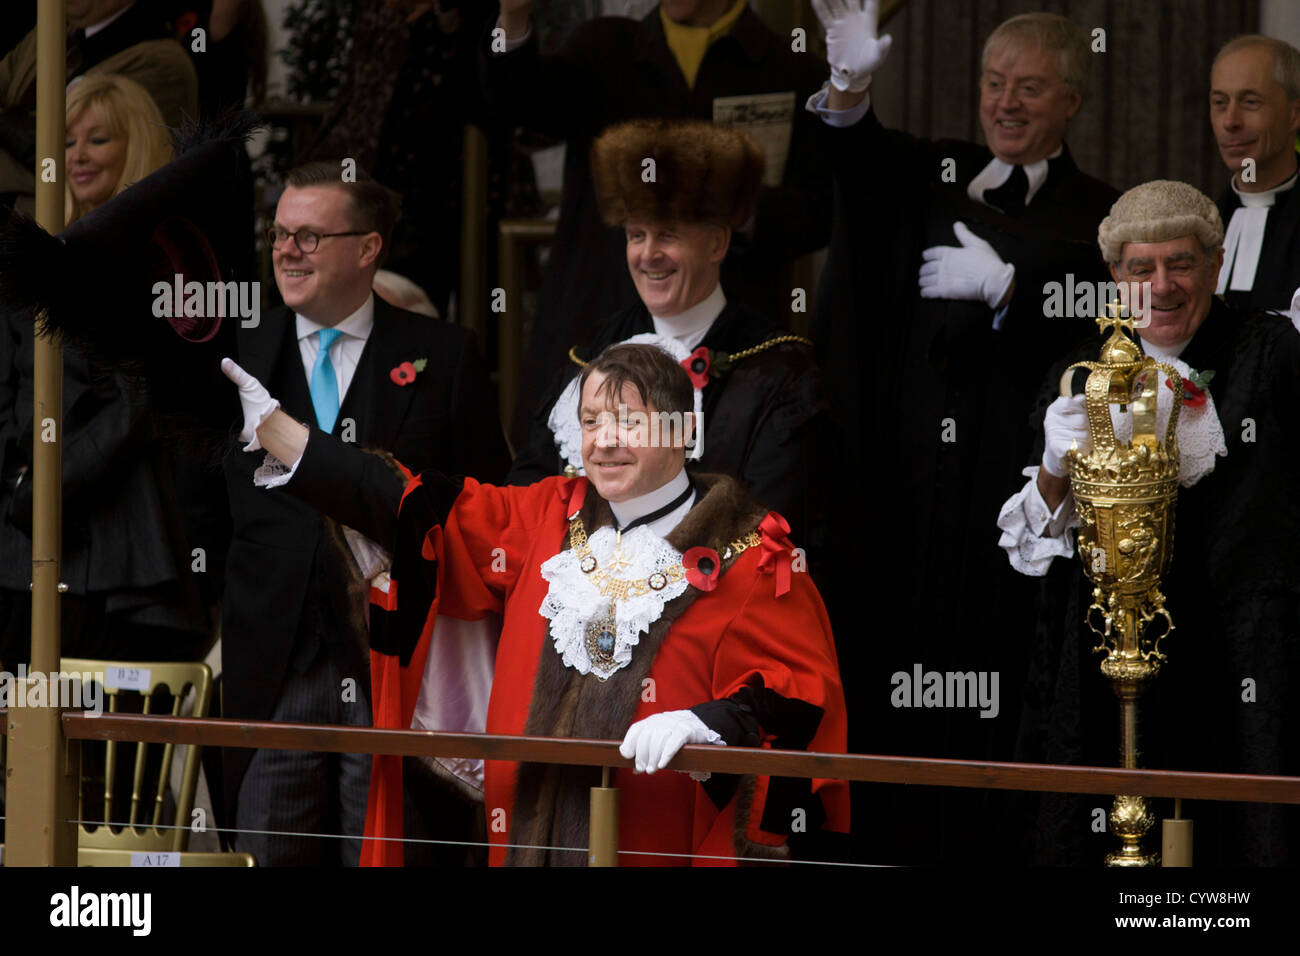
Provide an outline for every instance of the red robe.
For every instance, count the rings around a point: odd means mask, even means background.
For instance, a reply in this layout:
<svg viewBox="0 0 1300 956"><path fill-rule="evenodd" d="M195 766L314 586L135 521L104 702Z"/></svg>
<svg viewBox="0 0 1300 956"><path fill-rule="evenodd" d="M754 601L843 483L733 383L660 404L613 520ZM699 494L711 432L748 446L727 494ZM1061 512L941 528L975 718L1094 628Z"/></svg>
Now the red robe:
<svg viewBox="0 0 1300 956"><path fill-rule="evenodd" d="M467 479L441 527L433 526L437 493L415 478L403 499L402 528L421 527L418 568L401 562L400 536L389 595L377 595L376 646L405 655L392 636L395 623L422 628L405 667L377 649L373 662L375 726L409 727L435 614L475 621L490 612L504 617L486 726L489 733L621 739L629 724L655 714L731 697L744 688L759 689L813 717L798 739L812 751L846 752L846 723L842 690L829 623L820 597L807 573L790 573L791 551L775 516L755 507L734 481L700 475L697 504L666 540L683 553L691 546L713 547L720 553L762 527L743 549L722 561L713 590L690 587L675 599L633 652L633 661L605 682L562 665L539 609L548 591L539 566L566 546L570 515L580 509L589 534L610 520L608 505L592 492L585 479L550 478L528 487L492 487ZM744 778L721 808L689 775L666 770L644 776L627 768L616 771L612 784L621 790L620 851L642 850L680 856L620 856L622 865L686 865L686 854L726 857L782 855L790 829L818 825L824 808L826 829L844 834L848 828L848 787L840 781L815 780L801 802L819 805L768 808L769 778ZM491 760L485 765L485 803L493 866L508 863L505 843L586 846L586 787L598 778L599 768L570 768L550 773L538 766ZM366 835L401 835L399 759L376 757ZM367 841L363 863L400 864L400 842ZM429 603L417 575L429 576L436 563L436 597ZM543 863L545 856L515 850L509 863ZM582 865L583 853L554 854L549 863ZM410 598L428 604L427 615L401 605ZM720 865L728 861L696 859L695 865ZM778 734L764 726L765 747ZM408 552L418 549L416 538L407 534Z"/></svg>

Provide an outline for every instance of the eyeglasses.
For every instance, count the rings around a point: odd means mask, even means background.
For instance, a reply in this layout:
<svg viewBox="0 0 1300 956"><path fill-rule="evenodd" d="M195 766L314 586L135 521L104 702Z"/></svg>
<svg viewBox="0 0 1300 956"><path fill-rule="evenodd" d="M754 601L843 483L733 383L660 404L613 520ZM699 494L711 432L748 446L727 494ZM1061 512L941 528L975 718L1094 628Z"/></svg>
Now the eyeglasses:
<svg viewBox="0 0 1300 956"><path fill-rule="evenodd" d="M308 229L303 228L291 233L277 226L268 229L267 237L273 249L280 249L287 239L292 238L300 251L306 255L315 252L321 239L333 237L346 236L366 235L369 231L352 231L320 234Z"/></svg>

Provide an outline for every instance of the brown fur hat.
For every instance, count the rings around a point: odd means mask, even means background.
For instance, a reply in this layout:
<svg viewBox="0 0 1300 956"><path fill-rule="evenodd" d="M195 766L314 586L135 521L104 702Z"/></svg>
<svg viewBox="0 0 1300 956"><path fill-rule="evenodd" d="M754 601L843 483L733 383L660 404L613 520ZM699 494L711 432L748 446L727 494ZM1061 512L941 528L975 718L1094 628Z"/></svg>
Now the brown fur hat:
<svg viewBox="0 0 1300 956"><path fill-rule="evenodd" d="M743 131L699 120L641 119L610 127L594 141L591 151L591 169L602 218L612 226L630 220L706 222L736 228L743 226L754 212L764 170L764 154L754 139ZM645 159L654 159L654 182L643 181Z"/></svg>

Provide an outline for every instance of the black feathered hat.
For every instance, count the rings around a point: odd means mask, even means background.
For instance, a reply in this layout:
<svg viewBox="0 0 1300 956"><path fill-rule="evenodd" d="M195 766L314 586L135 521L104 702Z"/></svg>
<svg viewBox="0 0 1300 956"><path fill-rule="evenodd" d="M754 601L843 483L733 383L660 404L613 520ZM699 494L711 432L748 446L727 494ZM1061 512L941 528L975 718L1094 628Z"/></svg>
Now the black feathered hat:
<svg viewBox="0 0 1300 956"><path fill-rule="evenodd" d="M258 123L253 113L239 112L176 133L176 158L72 224L54 238L29 219L12 213L0 229L0 303L9 313L30 318L104 362L148 381L156 407L224 429L232 418L229 387L219 369L220 357L233 353L235 324L241 317L229 303L251 302L255 272L252 179L244 144Z"/></svg>

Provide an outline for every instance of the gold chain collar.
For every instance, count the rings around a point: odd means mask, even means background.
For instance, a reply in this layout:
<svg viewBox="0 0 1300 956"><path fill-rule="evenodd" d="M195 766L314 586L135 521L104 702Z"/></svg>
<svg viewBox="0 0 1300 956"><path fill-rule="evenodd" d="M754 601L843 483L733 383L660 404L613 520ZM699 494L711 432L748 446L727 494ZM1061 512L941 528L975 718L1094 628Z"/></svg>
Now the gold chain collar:
<svg viewBox="0 0 1300 956"><path fill-rule="evenodd" d="M571 516L568 535L569 547L579 559L579 569L599 587L601 595L617 601L625 600L630 596L641 596L651 591L661 591L670 583L680 582L685 576L687 568L680 562L662 571L637 579L616 578L614 572L622 568L616 563L608 569L598 567L598 562L590 547L586 530L580 514ZM761 543L761 533L755 530L733 541L722 550L719 557L724 562ZM614 561L621 559L621 532L618 532Z"/></svg>
<svg viewBox="0 0 1300 956"><path fill-rule="evenodd" d="M710 355L716 355L726 360L728 367L738 361L750 357L777 345L789 342L797 342L813 348L814 343L808 338L792 334L786 334L769 339L752 347L733 354L718 352L710 349ZM569 349L568 356L572 362L580 367L584 367L590 363L579 358L576 352L576 344Z"/></svg>

